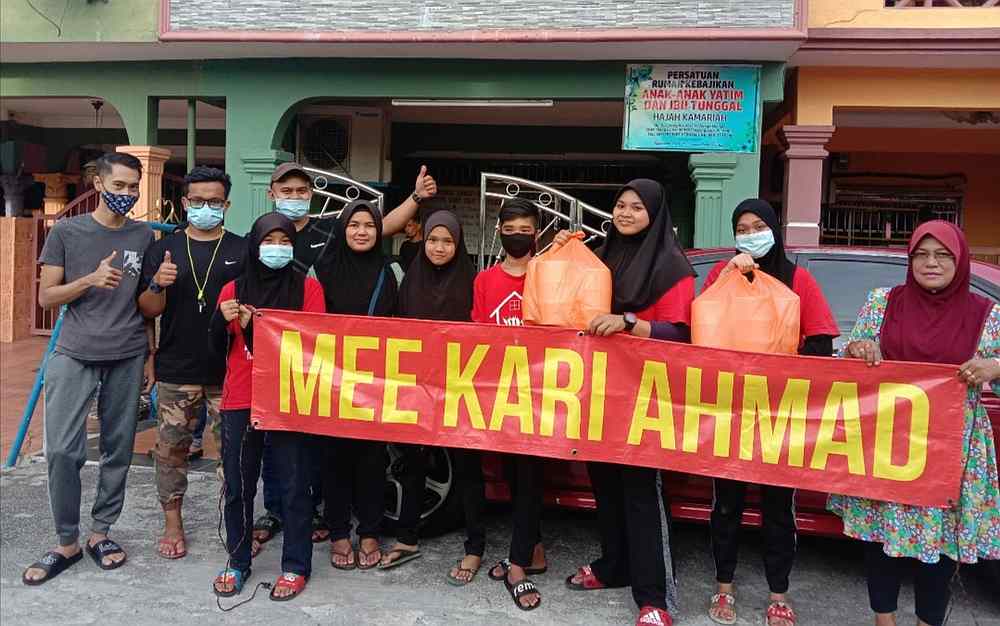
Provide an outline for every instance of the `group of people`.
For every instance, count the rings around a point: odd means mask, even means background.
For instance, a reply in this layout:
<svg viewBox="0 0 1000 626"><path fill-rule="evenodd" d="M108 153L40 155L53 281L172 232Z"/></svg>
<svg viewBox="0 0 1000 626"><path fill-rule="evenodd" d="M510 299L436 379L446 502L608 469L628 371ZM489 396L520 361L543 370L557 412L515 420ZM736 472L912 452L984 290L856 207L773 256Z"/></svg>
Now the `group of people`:
<svg viewBox="0 0 1000 626"><path fill-rule="evenodd" d="M469 259L459 218L445 209L426 216L419 234L413 224L421 203L436 194L436 183L422 167L411 197L385 215L368 201L351 201L336 220L309 216L313 182L298 164L283 164L274 171L268 193L276 209L258 218L244 238L223 229L231 182L222 170L196 166L185 179L186 224L157 241L147 225L126 218L138 197L141 163L119 152L100 158L95 184L101 199L95 213L58 221L43 249L39 304L47 309L67 305L62 333L48 363L45 391L49 493L59 545L23 572L23 583L39 586L89 554L99 567L110 571L126 563L126 551L107 535L121 512L135 433L137 399L144 385L157 384L158 436L154 452L158 493L166 522L156 550L164 559L182 558L187 552L182 516L191 442L203 410L220 423L227 564L211 584L218 596L239 595L250 577L253 557L279 533L283 533L281 571L270 598L286 602L302 593L311 577L313 542L330 542L330 565L341 570L399 567L420 558L420 520L428 462L426 446L400 445L402 498L395 544L381 545L385 444L288 432L259 432L250 426L254 320L259 308L514 325L522 324L520 301L528 265L536 250L540 218L536 205L517 197L503 203L496 228L505 253L502 262L478 274ZM833 495L828 507L843 518L845 534L867 542L866 567L871 607L880 626L893 624L902 576L916 567L916 610L921 624L942 624L957 563L1000 558L1000 519L996 456L989 421L979 395L985 383L1000 391L1000 306L969 292L970 253L961 230L945 222L929 222L916 229L909 247L910 266L905 285L871 292L842 356L877 365L883 359L953 364L968 388L965 410L965 465L960 502L950 508L928 508ZM656 181L641 178L624 185L614 199L612 226L596 253L612 272L612 311L593 320L588 332L600 336L619 334L688 343L696 276L674 232L665 188ZM638 608L637 624L670 624L678 609L675 562L671 559L669 514L658 469L588 462L596 502L601 554L566 578L565 586L580 592L629 586ZM726 272L768 273L799 295L801 307L800 354L831 358L839 331L816 280L786 256L777 215L767 202L751 198L735 208L732 223L737 255L712 269L706 287ZM542 605L542 591L533 579L549 569L541 536L542 494L541 459L514 455L510 461L514 520L508 556L488 569L489 578L502 582L517 607L528 612ZM765 618L768 626L791 626L798 619L786 595L797 546L793 489L761 485L762 548L770 596ZM747 483L717 479L710 525L718 588L708 602L708 615L719 624L734 624L738 618L734 585ZM451 450L467 539L463 554L444 575L456 587L471 583L482 566L486 542L481 456L477 450ZM100 422L101 461L90 536L79 546L80 470L86 459L86 417L96 397ZM401 265L384 251L383 240L406 228L411 240ZM253 521L254 500L262 471L267 514ZM572 233L561 231L555 242L565 243Z"/></svg>

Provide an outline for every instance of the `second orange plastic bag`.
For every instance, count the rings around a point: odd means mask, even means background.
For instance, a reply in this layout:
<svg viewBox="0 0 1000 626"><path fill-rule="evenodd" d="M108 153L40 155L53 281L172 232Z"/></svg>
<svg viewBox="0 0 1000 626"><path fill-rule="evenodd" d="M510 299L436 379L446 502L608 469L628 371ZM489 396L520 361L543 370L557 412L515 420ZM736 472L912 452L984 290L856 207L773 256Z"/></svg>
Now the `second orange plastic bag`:
<svg viewBox="0 0 1000 626"><path fill-rule="evenodd" d="M752 282L738 271L730 271L718 279L715 283L692 303L692 343L697 345L754 352L782 354L797 354L800 338L800 298L779 280L763 272L756 271Z"/></svg>
<svg viewBox="0 0 1000 626"><path fill-rule="evenodd" d="M610 271L598 257L586 247L578 237L573 238L561 248L556 246L530 261L526 276L523 299L523 314L525 322L533 324L559 326L585 330L595 317L610 312L612 287Z"/></svg>

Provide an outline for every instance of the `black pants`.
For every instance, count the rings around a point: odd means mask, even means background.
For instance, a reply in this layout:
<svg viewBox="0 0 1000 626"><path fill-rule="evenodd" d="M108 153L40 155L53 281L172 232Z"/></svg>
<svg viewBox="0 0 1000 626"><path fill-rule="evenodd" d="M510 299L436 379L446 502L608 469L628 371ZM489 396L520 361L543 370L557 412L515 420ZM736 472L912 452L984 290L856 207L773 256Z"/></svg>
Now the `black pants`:
<svg viewBox="0 0 1000 626"><path fill-rule="evenodd" d="M453 472L453 487L456 491L455 496L460 499L464 516L466 532L465 550L468 555L484 556L486 542L483 516L485 507L485 486L482 470L481 453L475 450L459 449L449 449ZM419 544L419 524L424 502L424 495L427 473L428 451L424 446L399 445L403 455L401 475L397 477L403 493L398 526L397 539L407 545Z"/></svg>
<svg viewBox="0 0 1000 626"><path fill-rule="evenodd" d="M385 444L381 442L329 437L318 437L317 442L317 454L322 459L323 471L323 498L325 502L325 518L331 532L330 536L331 542L349 538L351 533L352 509L358 520L357 534L361 539L379 537L384 506L385 462Z"/></svg>
<svg viewBox="0 0 1000 626"><path fill-rule="evenodd" d="M512 491L513 523L509 560L514 564L527 569L531 564L535 545L541 542L541 532L540 528L543 503L544 486L543 481L543 458L525 455L511 455L507 460L507 471Z"/></svg>
<svg viewBox="0 0 1000 626"><path fill-rule="evenodd" d="M231 566L240 570L250 569L254 501L261 469L265 433L249 428L250 410L222 410L222 455L225 484L224 512L227 550L231 556ZM273 452L274 470L282 477L280 497L283 513L282 572L311 576L312 543L311 539L313 507L307 485L310 468L310 436L297 432L271 431L267 435Z"/></svg>
<svg viewBox="0 0 1000 626"><path fill-rule="evenodd" d="M659 471L654 469L591 462L587 466L596 500L602 552L601 557L590 565L599 581L610 587L631 586L634 600L639 607L652 606L676 614L678 608L675 574L670 548L669 508L662 495L662 484Z"/></svg>
<svg viewBox="0 0 1000 626"><path fill-rule="evenodd" d="M892 557L885 554L882 544L868 541L865 546L865 560L870 606L875 613L894 613L897 609L898 596L903 576L910 570L915 569L914 585L915 589L915 611L918 618L931 626L940 626L945 619L950 598L950 583L957 569L956 562L942 554L938 563L924 563L912 558Z"/></svg>
<svg viewBox="0 0 1000 626"><path fill-rule="evenodd" d="M794 489L760 484L765 573L771 593L780 594L787 593L789 586L789 576L794 562L797 540L794 512ZM737 565L741 530L741 522L744 510L747 483L717 478L714 482L714 503L711 515L711 540L719 583L732 583Z"/></svg>

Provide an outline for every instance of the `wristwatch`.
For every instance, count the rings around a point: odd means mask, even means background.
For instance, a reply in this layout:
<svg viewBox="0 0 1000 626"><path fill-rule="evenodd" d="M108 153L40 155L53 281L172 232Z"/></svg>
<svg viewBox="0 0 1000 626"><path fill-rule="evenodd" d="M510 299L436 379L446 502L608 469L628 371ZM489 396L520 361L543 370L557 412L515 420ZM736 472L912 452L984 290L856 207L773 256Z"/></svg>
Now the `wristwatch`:
<svg viewBox="0 0 1000 626"><path fill-rule="evenodd" d="M625 326L624 329L627 332L631 332L637 323L638 319L634 313L628 312L623 314L623 318Z"/></svg>
<svg viewBox="0 0 1000 626"><path fill-rule="evenodd" d="M417 204L420 205L423 199L415 190L411 195L411 199Z"/></svg>
<svg viewBox="0 0 1000 626"><path fill-rule="evenodd" d="M148 289L152 294L157 294L161 293L164 289L164 287L160 286L154 279L150 281Z"/></svg>

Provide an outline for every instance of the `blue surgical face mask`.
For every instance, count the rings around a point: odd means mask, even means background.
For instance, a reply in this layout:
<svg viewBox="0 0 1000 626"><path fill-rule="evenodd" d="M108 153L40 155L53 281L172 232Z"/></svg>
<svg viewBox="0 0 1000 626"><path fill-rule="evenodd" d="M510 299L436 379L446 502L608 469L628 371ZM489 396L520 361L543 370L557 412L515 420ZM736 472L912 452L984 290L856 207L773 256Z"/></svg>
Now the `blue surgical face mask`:
<svg viewBox="0 0 1000 626"><path fill-rule="evenodd" d="M310 203L310 199L297 199L286 198L275 200L275 207L276 211L294 221L298 220L304 217L309 213Z"/></svg>
<svg viewBox="0 0 1000 626"><path fill-rule="evenodd" d="M210 207L207 202L201 206L191 205L187 208L187 218L189 223L199 230L210 231L219 226L224 221L224 209Z"/></svg>
<svg viewBox="0 0 1000 626"><path fill-rule="evenodd" d="M292 261L294 252L293 246L289 245L273 244L261 244L259 248L259 258L262 263L273 270L277 270L285 267Z"/></svg>
<svg viewBox="0 0 1000 626"><path fill-rule="evenodd" d="M749 254L756 259L765 256L773 247L775 243L773 232L769 228L768 230L746 235L735 235L735 243L737 250Z"/></svg>
<svg viewBox="0 0 1000 626"><path fill-rule="evenodd" d="M113 194L107 191L102 191L101 196L108 208L113 212L123 216L128 215L140 197L127 194Z"/></svg>

